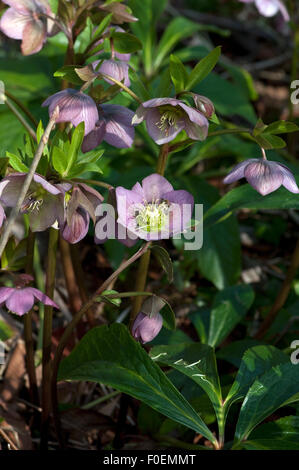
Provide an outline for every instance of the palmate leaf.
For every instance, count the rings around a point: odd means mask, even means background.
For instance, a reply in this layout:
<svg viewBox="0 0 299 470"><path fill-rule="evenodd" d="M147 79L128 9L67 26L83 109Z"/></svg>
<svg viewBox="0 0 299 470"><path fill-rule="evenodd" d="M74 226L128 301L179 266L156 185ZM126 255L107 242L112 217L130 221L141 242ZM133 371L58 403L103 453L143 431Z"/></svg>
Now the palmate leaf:
<svg viewBox="0 0 299 470"><path fill-rule="evenodd" d="M59 380L84 380L102 383L109 385L140 400L166 416L200 433L213 442L215 442L215 438L211 432L193 408L173 385L162 371L150 358L140 344L134 340L124 325L114 323L111 327L103 326L94 328L87 333L69 356L62 361L59 370Z"/></svg>
<svg viewBox="0 0 299 470"><path fill-rule="evenodd" d="M276 366L254 381L247 394L242 405L236 429L235 437L238 443L247 439L253 429L267 417L271 415L274 411L283 406L299 400L299 381L298 366L288 362Z"/></svg>

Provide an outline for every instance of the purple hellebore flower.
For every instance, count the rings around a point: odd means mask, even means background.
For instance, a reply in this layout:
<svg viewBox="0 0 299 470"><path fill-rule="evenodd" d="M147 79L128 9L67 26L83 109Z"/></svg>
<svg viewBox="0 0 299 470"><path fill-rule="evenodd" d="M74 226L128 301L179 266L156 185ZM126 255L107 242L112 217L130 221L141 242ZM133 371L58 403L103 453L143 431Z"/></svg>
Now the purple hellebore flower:
<svg viewBox="0 0 299 470"><path fill-rule="evenodd" d="M194 93L192 93L193 99L196 107L204 116L208 118L208 119L212 117L215 111L214 105L213 104L211 100L204 96Z"/></svg>
<svg viewBox="0 0 299 470"><path fill-rule="evenodd" d="M133 119L131 124L140 124L145 118L147 129L149 134L156 143L160 145L171 141L184 129L190 138L194 140L205 140L208 134L208 129L209 125L208 121L202 112L187 105L183 102L174 98L156 98L145 102L139 106Z"/></svg>
<svg viewBox="0 0 299 470"><path fill-rule="evenodd" d="M101 194L91 187L83 183L79 183L73 187L68 183L65 184L59 185L65 192L64 200L65 202L65 218L60 227L62 231L62 237L71 244L75 244L84 238L88 232L90 216L95 223L95 213L98 206L104 200Z"/></svg>
<svg viewBox="0 0 299 470"><path fill-rule="evenodd" d="M260 14L266 17L271 17L275 15L279 12L281 13L285 21L289 21L290 17L288 12L284 4L281 0L238 0L244 3L252 3L254 2Z"/></svg>
<svg viewBox="0 0 299 470"><path fill-rule="evenodd" d="M118 217L117 222L125 227L137 237L146 240L150 240L167 239L171 236L181 233L186 229L191 217L194 205L194 201L193 197L189 192L182 190L174 190L171 184L162 176L158 174L152 174L142 180L142 184L136 183L130 191L122 187L116 187L116 198Z"/></svg>
<svg viewBox="0 0 299 470"><path fill-rule="evenodd" d="M84 138L82 146L82 151L87 152L97 147L103 140L115 147L120 148L128 148L132 146L135 134L135 130L132 124L132 120L134 112L127 108L126 107L112 104L103 104L98 107L100 118L95 125L94 129Z"/></svg>
<svg viewBox="0 0 299 470"><path fill-rule="evenodd" d="M62 91L56 93L48 98L43 102L42 106L49 106L49 115L51 116L58 105L59 109L59 115L56 121L57 123L62 122L71 122L75 127L84 120L85 126L85 135L86 135L93 130L99 118L97 107L93 99L89 96L78 90L68 88Z"/></svg>
<svg viewBox="0 0 299 470"><path fill-rule="evenodd" d="M284 165L280 163L266 160L267 159L248 159L236 165L230 173L226 177L223 182L227 184L234 182L244 177L247 179L248 183L262 195L266 195L276 190L282 185L289 191L293 193L299 193L299 189L297 185L294 177L290 170Z"/></svg>
<svg viewBox="0 0 299 470"><path fill-rule="evenodd" d="M128 87L130 86L130 81L128 72L129 70L129 66L127 62L122 60L117 61L112 59L104 60L99 67L97 67L100 61L96 61L92 64L95 71L101 73L108 75L117 80L123 83ZM115 83L107 78L103 77L106 82L113 85Z"/></svg>
<svg viewBox="0 0 299 470"><path fill-rule="evenodd" d="M43 304L52 306L59 309L58 305L47 296L39 290L35 288L31 287L24 287L28 283L34 279L29 275L23 274L19 276L14 288L10 287L0 287L0 306L5 304L8 310L20 316L23 315L31 310L36 300L42 302Z"/></svg>
<svg viewBox="0 0 299 470"><path fill-rule="evenodd" d="M4 0L2 1L11 7L7 9L2 16L0 22L0 28L4 34L11 38L15 39L22 40L21 48L23 55L30 55L39 52L42 48L47 36L47 28L49 32L53 26L53 22L48 17L53 15L47 0Z"/></svg>
<svg viewBox="0 0 299 470"><path fill-rule="evenodd" d="M140 311L135 319L132 328L132 334L134 338L144 344L153 340L159 333L162 327L163 323L163 319L161 315L157 313L152 316L147 315Z"/></svg>
<svg viewBox="0 0 299 470"><path fill-rule="evenodd" d="M50 183L38 174L34 174L34 176L27 194L21 208L21 212L28 213L31 230L35 232L44 231L57 221L63 220L63 200L61 191L57 186ZM18 198L26 177L27 173L14 173L7 176L1 183L8 182L0 192L0 202L7 207L15 207Z"/></svg>

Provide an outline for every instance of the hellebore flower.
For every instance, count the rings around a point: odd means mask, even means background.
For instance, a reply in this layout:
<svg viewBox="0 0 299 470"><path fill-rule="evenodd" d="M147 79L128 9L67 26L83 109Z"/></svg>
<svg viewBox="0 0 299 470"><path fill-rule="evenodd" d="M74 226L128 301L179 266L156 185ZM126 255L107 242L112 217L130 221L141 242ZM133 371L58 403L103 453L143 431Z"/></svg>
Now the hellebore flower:
<svg viewBox="0 0 299 470"><path fill-rule="evenodd" d="M285 21L289 21L290 17L288 12L284 4L281 0L238 0L244 3L252 3L254 2L260 14L266 17L271 17L275 15L279 12L281 13Z"/></svg>
<svg viewBox="0 0 299 470"><path fill-rule="evenodd" d="M101 73L108 75L117 80L121 82L126 86L130 86L130 81L128 72L129 70L129 66L127 62L122 60L117 61L112 59L107 59L109 60L104 60L98 68L99 61L92 62L93 67L96 72ZM109 84L114 84L114 82L105 77L102 78Z"/></svg>
<svg viewBox="0 0 299 470"><path fill-rule="evenodd" d="M142 180L142 184L136 183L130 191L122 187L116 187L116 198L118 217L117 222L126 228L136 236L145 240L150 240L167 239L170 237L183 232L186 228L191 219L194 203L193 197L189 192L182 190L174 190L171 184L162 176L158 174L152 174Z"/></svg>
<svg viewBox="0 0 299 470"><path fill-rule="evenodd" d="M93 130L84 138L81 151L86 152L91 150L98 146L103 140L115 147L120 148L128 148L132 146L134 138L135 132L133 125L131 123L134 112L123 106L108 104L103 104L98 107L100 119L97 122Z"/></svg>
<svg viewBox="0 0 299 470"><path fill-rule="evenodd" d="M0 287L0 306L6 305L7 309L16 314L21 316L30 311L32 308L36 300L41 302L45 305L49 305L59 309L58 305L47 296L39 290L35 288L31 287L25 287L25 285L33 279L31 276L23 274L23 275L18 276L18 280L14 288L10 287Z"/></svg>
<svg viewBox="0 0 299 470"><path fill-rule="evenodd" d="M133 324L132 329L132 334L134 338L144 344L153 340L159 333L161 329L163 324L163 320L162 316L158 313L151 317L141 312L137 316Z"/></svg>
<svg viewBox="0 0 299 470"><path fill-rule="evenodd" d="M53 225L56 221L63 219L63 201L60 189L56 186L48 182L41 176L35 173L27 194L21 208L21 212L28 213L31 230L35 232L43 231ZM22 187L27 175L26 173L14 173L7 176L2 182L8 182L0 193L0 201L7 207L15 207Z"/></svg>
<svg viewBox="0 0 299 470"><path fill-rule="evenodd" d="M117 24L121 24L125 22L135 22L139 19L131 15L131 9L127 6L118 2L111 2L107 4L107 2L106 2L98 8L113 14L112 21L112 22Z"/></svg>
<svg viewBox="0 0 299 470"><path fill-rule="evenodd" d="M230 173L226 177L223 182L227 184L234 182L244 177L247 179L248 183L262 195L266 195L276 190L282 185L289 191L293 193L299 193L299 189L297 185L294 177L290 170L284 165L280 163L266 160L267 159L249 159L236 165Z"/></svg>
<svg viewBox="0 0 299 470"><path fill-rule="evenodd" d="M212 117L215 111L214 105L213 104L211 100L210 100L206 97L198 94L192 93L193 99L196 107L205 117L210 118Z"/></svg>
<svg viewBox="0 0 299 470"><path fill-rule="evenodd" d="M172 140L184 129L190 138L194 140L205 140L207 136L209 124L202 112L187 105L183 102L174 98L156 98L145 102L139 106L133 119L131 124L138 124L145 120L147 128L149 134L156 143L160 145L168 142Z"/></svg>
<svg viewBox="0 0 299 470"><path fill-rule="evenodd" d="M0 28L4 34L11 38L15 39L22 40L21 48L23 55L30 55L39 52L42 48L47 36L47 27L50 31L53 22L47 17L52 15L50 7L46 0L4 0L2 1L11 7L7 9L2 16L0 22Z"/></svg>
<svg viewBox="0 0 299 470"><path fill-rule="evenodd" d="M49 116L51 117L57 106L59 107L59 114L56 120L57 123L62 122L71 122L75 127L84 120L85 126L85 136L94 129L95 125L99 118L97 107L93 99L89 96L78 90L68 88L62 91L56 93L45 100L42 105L43 107L49 106Z"/></svg>
<svg viewBox="0 0 299 470"><path fill-rule="evenodd" d="M90 216L95 223L95 213L98 206L104 200L100 193L82 182L73 187L68 183L59 185L65 192L64 200L65 202L65 219L61 225L62 237L71 244L75 244L85 237L88 231L90 218Z"/></svg>

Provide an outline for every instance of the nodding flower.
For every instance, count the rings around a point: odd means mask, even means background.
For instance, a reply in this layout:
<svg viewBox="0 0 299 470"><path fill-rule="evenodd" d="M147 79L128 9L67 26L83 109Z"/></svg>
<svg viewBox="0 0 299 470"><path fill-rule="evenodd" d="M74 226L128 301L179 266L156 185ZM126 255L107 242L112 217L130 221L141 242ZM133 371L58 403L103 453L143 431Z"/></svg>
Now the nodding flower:
<svg viewBox="0 0 299 470"><path fill-rule="evenodd" d="M285 6L282 0L238 0L244 3L254 3L260 14L266 17L271 17L275 15L280 12L283 18L286 22L290 21L290 17L286 7Z"/></svg>
<svg viewBox="0 0 299 470"><path fill-rule="evenodd" d="M171 141L184 129L190 138L194 140L205 140L208 134L209 123L203 112L187 105L184 102L174 98L156 98L145 102L139 106L133 119L131 124L138 124L145 120L147 128L149 134L156 143L160 145Z"/></svg>

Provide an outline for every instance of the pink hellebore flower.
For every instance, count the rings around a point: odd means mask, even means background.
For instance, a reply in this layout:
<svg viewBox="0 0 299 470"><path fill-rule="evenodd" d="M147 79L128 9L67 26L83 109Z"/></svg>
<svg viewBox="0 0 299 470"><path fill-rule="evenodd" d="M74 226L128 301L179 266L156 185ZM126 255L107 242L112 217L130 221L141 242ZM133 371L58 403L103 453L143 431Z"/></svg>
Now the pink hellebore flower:
<svg viewBox="0 0 299 470"><path fill-rule="evenodd" d="M103 199L101 194L91 187L83 183L79 183L72 187L68 182L58 186L65 190L64 202L65 200L65 218L60 227L62 231L62 237L71 244L75 244L84 238L88 232L90 217L95 223L95 215L98 205L102 203Z"/></svg>
<svg viewBox="0 0 299 470"><path fill-rule="evenodd" d="M57 221L63 219L63 200L61 191L57 186L50 183L38 174L34 174L33 180L30 185L30 187L21 208L21 212L28 213L30 226L33 232L43 231L51 226ZM14 173L7 176L0 184L6 183L2 190L0 187L0 202L7 207L15 207L17 201L22 187L27 175L26 173Z"/></svg>
<svg viewBox="0 0 299 470"><path fill-rule="evenodd" d="M96 72L102 73L108 75L117 80L123 83L128 87L130 86L129 71L129 66L127 62L123 60L118 60L108 59L103 61L98 68L99 61L93 62L93 67ZM103 78L106 82L113 85L115 83L104 76Z"/></svg>
<svg viewBox="0 0 299 470"><path fill-rule="evenodd" d="M162 316L158 313L152 316L151 317L141 312L137 316L133 324L132 329L132 334L135 339L143 344L152 341L159 333L161 329L163 324L163 320Z"/></svg>
<svg viewBox="0 0 299 470"><path fill-rule="evenodd" d="M285 21L289 21L290 17L288 12L282 0L238 0L244 3L252 3L254 2L260 14L266 17L271 17L275 15L279 12L281 13Z"/></svg>
<svg viewBox="0 0 299 470"><path fill-rule="evenodd" d="M16 314L21 316L30 311L32 308L36 300L41 302L45 305L49 305L59 309L58 305L38 289L31 287L25 287L25 285L33 279L31 276L23 274L18 277L18 281L14 288L10 287L0 287L0 306L6 305L7 309Z"/></svg>
<svg viewBox="0 0 299 470"><path fill-rule="evenodd" d="M236 165L230 173L226 177L223 182L227 184L234 182L244 177L247 179L248 183L262 195L266 195L278 189L282 185L289 191L293 193L299 193L299 189L297 185L294 177L290 170L284 165L280 163L266 160L267 159L248 159Z"/></svg>
<svg viewBox="0 0 299 470"><path fill-rule="evenodd" d="M85 126L85 135L86 135L93 130L99 118L97 107L93 99L89 96L78 90L68 88L62 91L56 93L43 102L42 106L49 106L49 115L51 116L58 105L59 109L59 115L55 122L71 122L75 127L84 120Z"/></svg>
<svg viewBox="0 0 299 470"><path fill-rule="evenodd" d="M130 191L122 187L116 187L116 198L118 218L117 222L140 239L149 240L167 239L176 234L182 233L186 228L191 219L194 205L194 201L193 197L189 192L182 190L174 190L171 184L162 176L158 174L152 174L142 180L142 184L136 183Z"/></svg>
<svg viewBox="0 0 299 470"><path fill-rule="evenodd" d="M103 104L98 107L100 117L92 131L84 138L82 146L82 151L87 152L97 147L103 140L115 147L120 148L130 148L133 143L135 132L133 125L131 124L134 112L127 108L126 107L112 104Z"/></svg>
<svg viewBox="0 0 299 470"><path fill-rule="evenodd" d="M205 140L208 134L208 130L209 124L207 119L202 112L187 105L183 102L174 98L156 98L145 102L139 106L133 119L131 124L138 124L145 120L147 128L149 134L156 143L160 145L171 141L184 129L190 138L194 140Z"/></svg>
<svg viewBox="0 0 299 470"><path fill-rule="evenodd" d="M47 28L49 32L53 25L53 23L48 17L53 15L47 0L4 0L2 1L11 7L7 9L2 16L0 22L0 28L4 34L11 38L15 39L22 40L21 48L23 55L30 55L39 52L42 48L47 36Z"/></svg>

